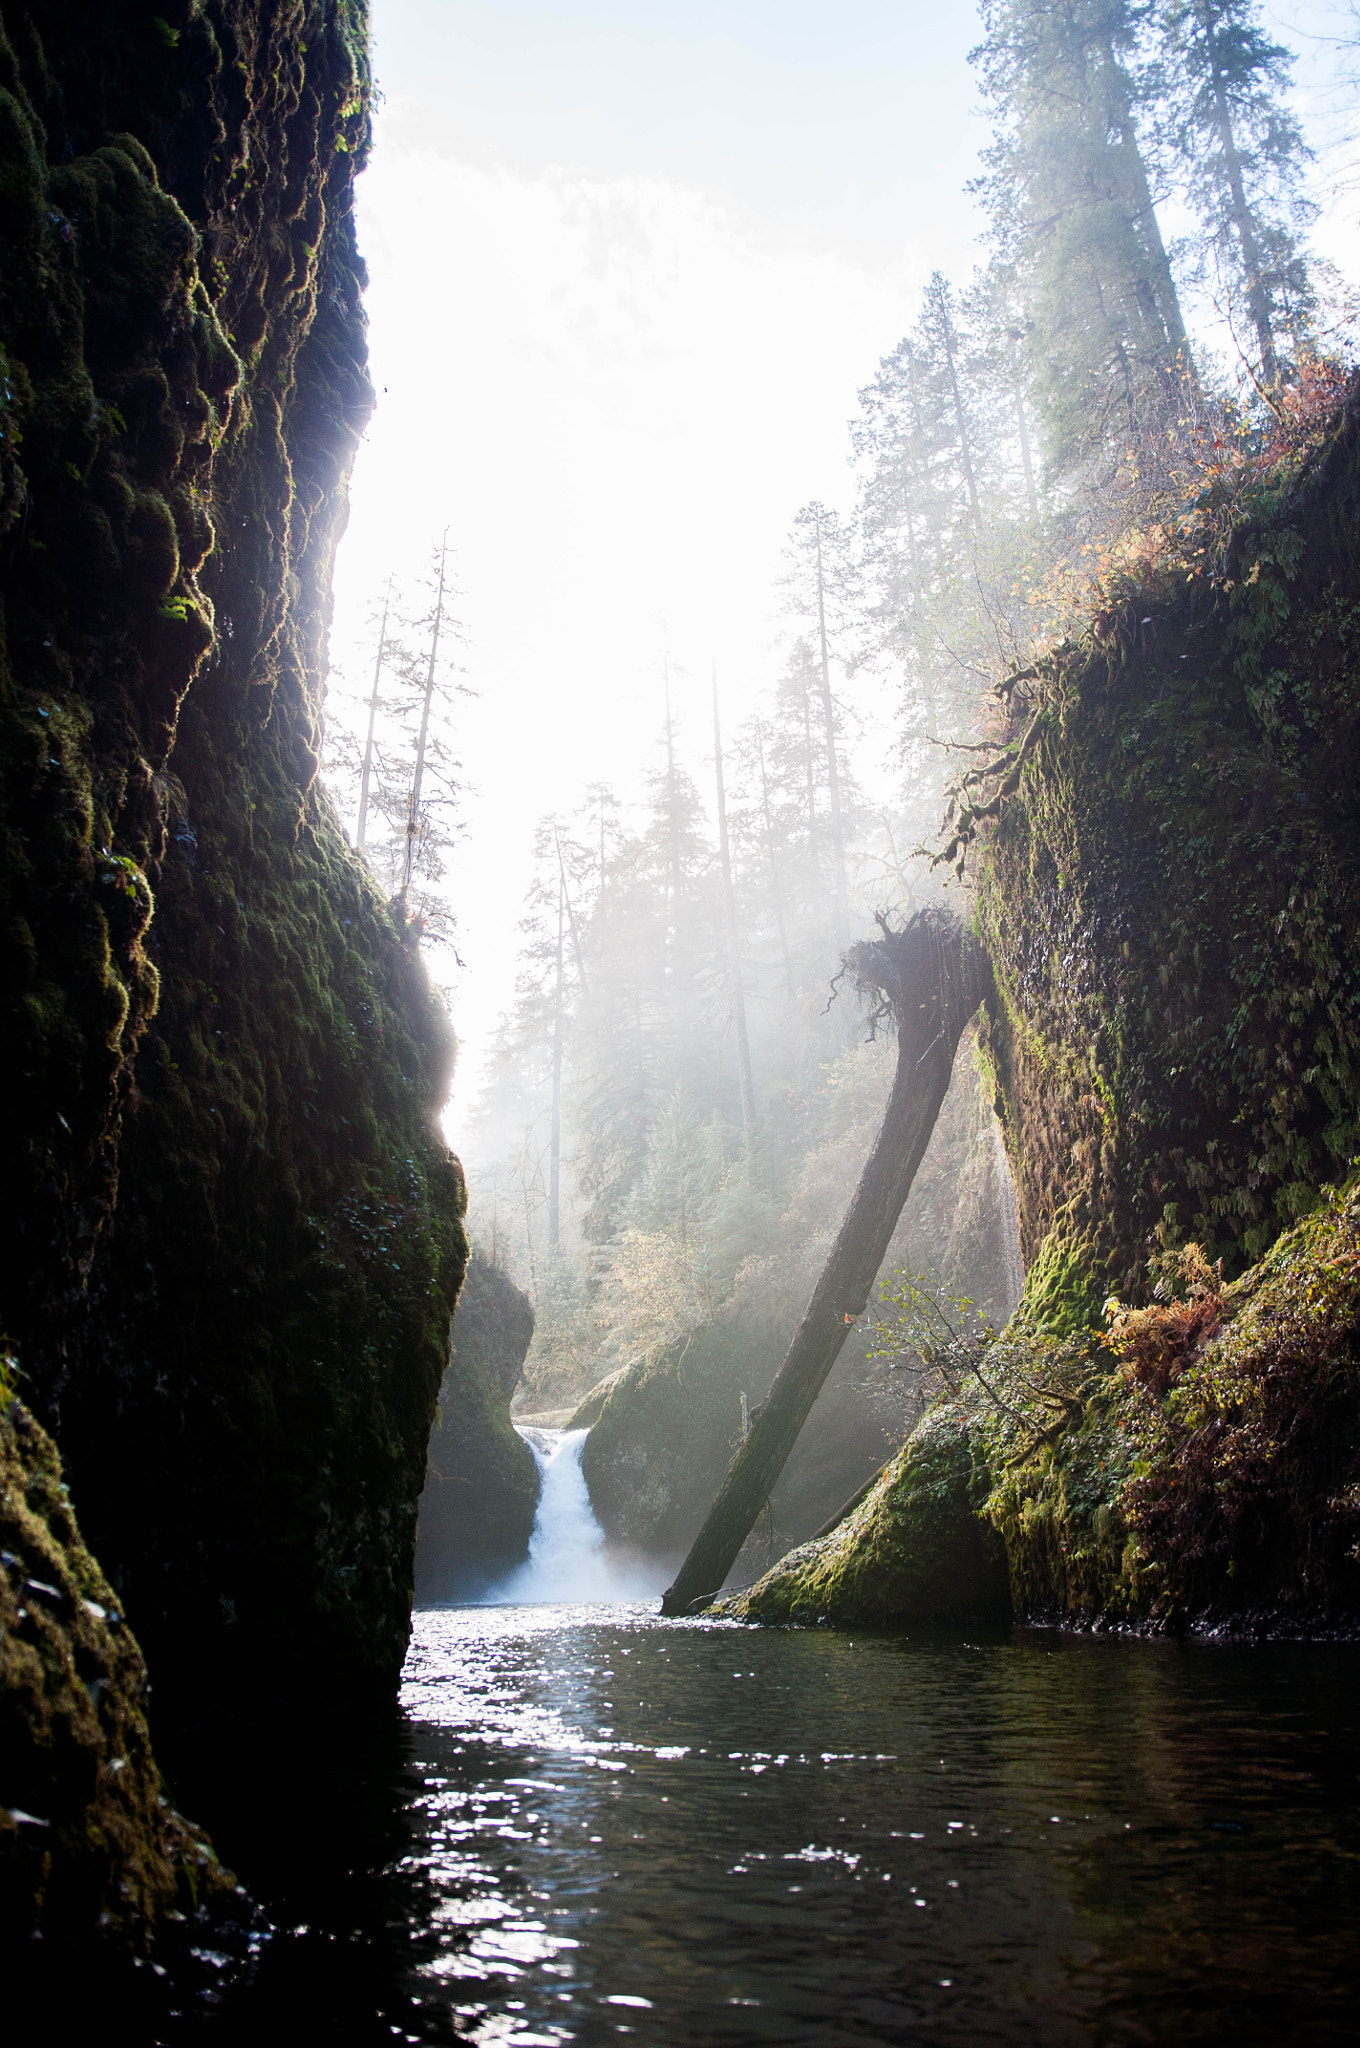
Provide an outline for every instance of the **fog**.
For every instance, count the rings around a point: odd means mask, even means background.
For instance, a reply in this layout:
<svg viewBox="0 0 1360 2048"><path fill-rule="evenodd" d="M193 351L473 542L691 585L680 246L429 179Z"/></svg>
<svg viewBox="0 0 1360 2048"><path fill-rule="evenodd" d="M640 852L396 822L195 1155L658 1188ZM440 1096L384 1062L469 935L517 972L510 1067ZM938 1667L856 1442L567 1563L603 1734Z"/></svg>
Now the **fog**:
<svg viewBox="0 0 1360 2048"><path fill-rule="evenodd" d="M779 553L793 512L810 498L850 507L846 427L859 390L910 323L933 267L963 282L981 254L981 218L964 190L988 136L967 54L980 32L972 5L549 5L377 0L374 31L379 103L372 162L360 183L360 239L373 277L368 299L377 409L354 471L350 527L339 557L331 687L336 713L367 686L373 651L366 609L390 569L414 576L445 529L455 556L467 686L452 744L463 766L462 821L444 883L457 918L456 948L429 949L464 1047L447 1127L455 1144L476 1091L494 1020L509 1002L534 821L572 806L591 780L637 794L663 723L662 668L668 661L680 746L703 784L709 662L716 658L729 715L737 718L770 684L780 664ZM1270 11L1270 24L1301 56L1293 98L1321 155L1310 177L1326 205L1313 242L1344 260L1353 240L1354 198L1335 197L1343 128L1333 56L1316 40L1333 15L1315 8ZM837 682L857 720L846 740L869 798L893 792L892 692L879 673Z"/></svg>

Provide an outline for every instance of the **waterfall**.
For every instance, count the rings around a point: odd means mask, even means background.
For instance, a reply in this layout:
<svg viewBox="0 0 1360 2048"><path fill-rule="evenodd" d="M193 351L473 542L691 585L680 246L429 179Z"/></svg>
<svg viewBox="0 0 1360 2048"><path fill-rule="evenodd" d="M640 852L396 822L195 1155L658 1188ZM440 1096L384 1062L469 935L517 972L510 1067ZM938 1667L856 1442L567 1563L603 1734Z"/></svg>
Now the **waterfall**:
<svg viewBox="0 0 1360 2048"><path fill-rule="evenodd" d="M588 1430L565 1432L525 1426L520 1432L532 1449L539 1469L540 1491L527 1560L484 1596L486 1604L614 1602L642 1599L659 1589L663 1577L607 1555L604 1532L594 1513L580 1460Z"/></svg>

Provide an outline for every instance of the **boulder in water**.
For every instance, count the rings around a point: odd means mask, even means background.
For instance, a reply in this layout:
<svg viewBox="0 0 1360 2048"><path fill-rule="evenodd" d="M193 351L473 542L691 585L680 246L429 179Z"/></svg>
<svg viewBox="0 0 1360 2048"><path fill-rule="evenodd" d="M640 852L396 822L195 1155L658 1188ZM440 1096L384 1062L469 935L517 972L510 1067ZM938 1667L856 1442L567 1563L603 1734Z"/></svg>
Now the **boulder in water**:
<svg viewBox="0 0 1360 2048"><path fill-rule="evenodd" d="M1006 1549L997 1531L978 1512L991 1487L987 1467L979 1462L966 1424L954 1410L935 1411L889 1464L861 1503L827 1536L794 1549L750 1590L721 1602L717 1610L746 1620L900 1627L1009 1620L1011 1611Z"/></svg>

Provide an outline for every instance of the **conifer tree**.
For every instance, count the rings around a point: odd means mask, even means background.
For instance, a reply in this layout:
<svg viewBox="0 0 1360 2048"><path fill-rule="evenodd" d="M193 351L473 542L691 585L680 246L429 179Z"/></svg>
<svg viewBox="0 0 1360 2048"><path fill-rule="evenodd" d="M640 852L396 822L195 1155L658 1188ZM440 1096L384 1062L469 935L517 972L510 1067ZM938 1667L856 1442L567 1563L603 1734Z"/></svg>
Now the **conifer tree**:
<svg viewBox="0 0 1360 2048"><path fill-rule="evenodd" d="M983 0L984 43L972 54L997 120L996 139L984 155L985 175L976 185L989 211L998 255L1012 269L1023 308L1029 371L1052 459L1058 471L1113 466L1147 445L1176 406L1179 381L1190 369L1188 342L1137 124L1141 91L1133 66L1140 12L1130 0Z"/></svg>
<svg viewBox="0 0 1360 2048"><path fill-rule="evenodd" d="M1252 329L1261 378L1268 388L1280 380L1282 340L1308 311L1313 297L1300 234L1315 213L1301 187L1309 155L1299 124L1283 100L1292 62L1290 53L1262 31L1256 0L1166 0L1159 13L1160 63L1155 73L1159 99L1159 138L1196 217L1197 228L1189 243L1200 277L1212 271L1244 308Z"/></svg>
<svg viewBox="0 0 1360 2048"><path fill-rule="evenodd" d="M724 920L727 942L729 993L736 1050L744 1149L748 1160L755 1154L757 1130L754 1087L742 971L740 927L736 902L725 788L721 726L715 662L712 687L713 705L715 785Z"/></svg>
<svg viewBox="0 0 1360 2048"><path fill-rule="evenodd" d="M364 749L360 803L365 854L411 922L427 936L450 939L456 920L439 886L456 832L460 768L454 741L454 705L466 688L457 680L461 629L453 616L452 552L444 539L433 551L427 584L428 606L416 620L402 620L391 588L382 611L368 711L369 736ZM374 842L371 827L376 813L386 823L386 837Z"/></svg>
<svg viewBox="0 0 1360 2048"><path fill-rule="evenodd" d="M398 650L387 634L392 614L395 577L389 576L382 601L376 637L374 666L360 770L360 783L354 845L360 849L365 845L369 807L376 756L376 735L378 714L381 707L381 687L384 667Z"/></svg>

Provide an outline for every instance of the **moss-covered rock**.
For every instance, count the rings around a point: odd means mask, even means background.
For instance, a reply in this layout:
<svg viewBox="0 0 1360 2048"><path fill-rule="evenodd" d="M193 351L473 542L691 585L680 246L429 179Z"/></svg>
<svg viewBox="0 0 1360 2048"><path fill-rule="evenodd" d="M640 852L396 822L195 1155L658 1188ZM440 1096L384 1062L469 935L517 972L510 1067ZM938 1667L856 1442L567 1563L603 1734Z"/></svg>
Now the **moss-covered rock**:
<svg viewBox="0 0 1360 2048"><path fill-rule="evenodd" d="M498 1266L474 1250L453 1321L452 1354L429 1443L425 1483L420 1502L416 1555L416 1599L423 1604L474 1596L526 1558L538 1498L539 1476L533 1453L510 1421L510 1405L533 1334L534 1312L529 1299Z"/></svg>
<svg viewBox="0 0 1360 2048"><path fill-rule="evenodd" d="M1017 1184L1025 1263L1044 1262L1055 1309L1070 1328L1111 1290L1136 1299L1156 1255L1192 1240L1239 1273L1313 1205L1319 1185L1345 1173L1360 1144L1360 811L1360 392L1294 456L1210 486L1182 541L1148 539L1079 634L1037 663L1017 690L1039 722L1016 788L975 848L979 926L997 971L986 1041Z"/></svg>
<svg viewBox="0 0 1360 2048"><path fill-rule="evenodd" d="M1077 1393L1059 1428L1043 1428L1036 1403L1032 1430L998 1414L986 1426L996 1484L984 1510L1005 1539L1016 1607L1030 1615L1166 1626L1335 1630L1360 1626L1360 1183L1352 1180L1282 1238L1259 1265L1226 1287L1206 1268L1191 1297L1133 1312L1115 1311L1108 1336L1068 1349L1066 1383ZM1031 1385L1056 1378L1032 1345L1023 1370Z"/></svg>
<svg viewBox="0 0 1360 2048"><path fill-rule="evenodd" d="M719 1321L657 1348L615 1373L590 1394L569 1423L570 1428L590 1427L582 1453L582 1467L594 1510L611 1542L663 1558L682 1553L698 1527L740 1435L740 1333L730 1321ZM763 1381L767 1383L778 1361L773 1353L764 1363Z"/></svg>
<svg viewBox="0 0 1360 2048"><path fill-rule="evenodd" d="M146 1726L146 1666L116 1597L80 1538L53 1443L19 1401L8 1397L0 1411L0 1927L9 1969L38 1962L60 1970L67 1955L114 1958L181 1953L189 1932L248 1918L245 1899L202 1835L182 1819L166 1799Z"/></svg>
<svg viewBox="0 0 1360 2048"><path fill-rule="evenodd" d="M862 1504L827 1538L794 1551L748 1593L723 1603L723 1611L748 1619L894 1625L929 1619L968 1620L987 1606L976 1591L997 1568L1009 1583L1007 1607L1024 1620L1144 1630L1303 1633L1360 1631L1360 1176L1326 1196L1257 1266L1230 1284L1196 1252L1182 1256L1183 1295L1134 1311L1111 1302L1105 1327L1061 1335L1035 1324L1026 1306L983 1358L966 1417L953 1405L934 1410Z"/></svg>
<svg viewBox="0 0 1360 2048"><path fill-rule="evenodd" d="M352 198L368 139L367 14L356 0L170 0L155 14L133 0L0 0L0 671L0 891L4 912L8 1187L17 1223L0 1244L0 1308L33 1408L58 1439L86 1535L147 1651L160 1715L271 1689L337 1684L353 1702L390 1696L408 1639L417 1499L465 1253L463 1179L436 1126L453 1040L413 944L350 852L316 777L333 555L345 519L347 470L371 408Z"/></svg>
<svg viewBox="0 0 1360 2048"><path fill-rule="evenodd" d="M795 1549L748 1591L722 1600L713 1611L752 1621L895 1627L1007 1620L1010 1615L1005 1549L994 1528L977 1512L988 1493L989 1475L966 1417L949 1408L932 1413L887 1467L861 1503L827 1536Z"/></svg>

